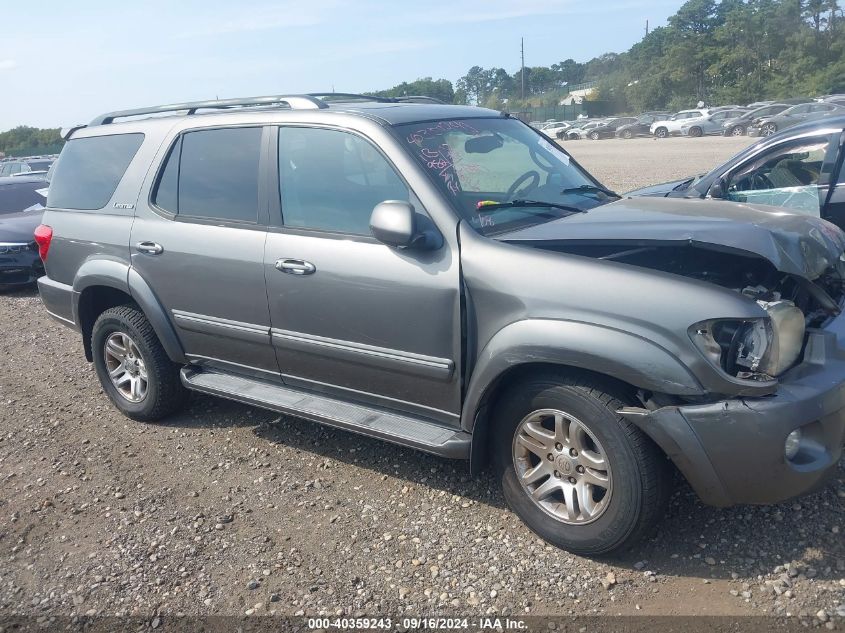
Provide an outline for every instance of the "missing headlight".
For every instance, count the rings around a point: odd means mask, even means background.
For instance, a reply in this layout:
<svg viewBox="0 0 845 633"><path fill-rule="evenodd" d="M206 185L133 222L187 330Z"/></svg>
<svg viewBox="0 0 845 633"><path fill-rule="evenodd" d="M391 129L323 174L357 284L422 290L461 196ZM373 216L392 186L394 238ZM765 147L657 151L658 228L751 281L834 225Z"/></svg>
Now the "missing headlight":
<svg viewBox="0 0 845 633"><path fill-rule="evenodd" d="M768 380L781 374L792 366L799 358L803 344L805 323L804 314L789 301L758 302L768 315L764 318L739 320L735 319L719 319L702 322L691 328L691 338L704 355L729 375L745 380Z"/></svg>

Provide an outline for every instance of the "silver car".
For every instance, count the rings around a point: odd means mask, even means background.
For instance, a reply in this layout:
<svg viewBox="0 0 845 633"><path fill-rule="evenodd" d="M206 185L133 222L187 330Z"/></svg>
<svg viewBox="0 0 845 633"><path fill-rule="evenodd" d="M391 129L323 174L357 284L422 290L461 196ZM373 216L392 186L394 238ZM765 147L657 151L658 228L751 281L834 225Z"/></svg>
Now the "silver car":
<svg viewBox="0 0 845 633"><path fill-rule="evenodd" d="M682 125L680 131L683 136L699 137L707 135L723 135L723 125L726 121L743 116L749 110L742 108L735 109L723 109L687 124Z"/></svg>
<svg viewBox="0 0 845 633"><path fill-rule="evenodd" d="M47 273L38 282L44 309L80 334L83 350L111 402L129 418L152 423L178 413L191 391L219 396L451 458L468 459L475 474L490 462L508 504L541 538L578 554L599 555L629 546L650 532L668 504L675 466L707 504L772 503L814 490L837 470L845 432L845 302L845 233L816 217L782 214L726 201L619 197L587 173L571 156L534 129L505 113L475 107L412 103L370 97L327 101L310 94L157 106L105 114L70 132L53 174L43 219L34 236Z"/></svg>

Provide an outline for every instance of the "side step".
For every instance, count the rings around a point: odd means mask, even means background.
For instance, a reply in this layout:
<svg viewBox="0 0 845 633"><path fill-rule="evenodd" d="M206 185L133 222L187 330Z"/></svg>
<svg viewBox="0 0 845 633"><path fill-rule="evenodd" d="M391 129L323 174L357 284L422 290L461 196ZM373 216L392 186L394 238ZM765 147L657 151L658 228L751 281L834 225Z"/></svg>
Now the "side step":
<svg viewBox="0 0 845 633"><path fill-rule="evenodd" d="M273 384L250 378L190 367L181 369L181 382L189 389L288 414L438 455L446 458L469 459L471 435L412 417L351 403L282 385Z"/></svg>

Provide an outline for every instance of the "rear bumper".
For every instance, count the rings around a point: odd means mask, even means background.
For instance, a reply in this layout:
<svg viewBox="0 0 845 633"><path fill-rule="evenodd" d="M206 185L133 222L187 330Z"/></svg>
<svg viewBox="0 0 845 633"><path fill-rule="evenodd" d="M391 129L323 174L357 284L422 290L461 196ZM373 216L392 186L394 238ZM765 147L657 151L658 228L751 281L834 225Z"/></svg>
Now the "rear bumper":
<svg viewBox="0 0 845 633"><path fill-rule="evenodd" d="M642 409L626 409L621 412L654 439L675 463L704 502L716 506L777 503L819 489L836 470L845 439L845 316L840 316L828 330L810 332L804 362L783 376L777 394L761 398L735 398L702 405L672 406L650 411ZM784 449L787 436L800 427L803 438L797 454L791 459L786 458Z"/></svg>
<svg viewBox="0 0 845 633"><path fill-rule="evenodd" d="M12 255L0 255L0 287L22 286L34 283L44 272L43 265L40 259L37 251L30 250L20 253L16 253Z"/></svg>
<svg viewBox="0 0 845 633"><path fill-rule="evenodd" d="M78 329L75 318L74 307L74 293L71 286L57 282L46 276L43 276L37 279L40 297L45 308L50 315L60 322L68 326Z"/></svg>

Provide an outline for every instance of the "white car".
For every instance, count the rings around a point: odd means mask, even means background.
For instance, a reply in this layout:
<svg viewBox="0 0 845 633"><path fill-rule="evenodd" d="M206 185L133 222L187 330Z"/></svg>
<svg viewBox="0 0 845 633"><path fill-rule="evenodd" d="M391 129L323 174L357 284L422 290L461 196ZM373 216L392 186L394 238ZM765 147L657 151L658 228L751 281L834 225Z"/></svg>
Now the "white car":
<svg viewBox="0 0 845 633"><path fill-rule="evenodd" d="M562 139L566 130L570 128L571 124L564 121L556 121L550 122L544 124L539 128L543 133L552 138L558 139Z"/></svg>
<svg viewBox="0 0 845 633"><path fill-rule="evenodd" d="M604 123L604 119L600 119L591 121L583 125L564 132L564 138L568 140L576 140L588 138L589 132L594 128Z"/></svg>
<svg viewBox="0 0 845 633"><path fill-rule="evenodd" d="M707 116L711 113L711 109L694 109L680 111L668 119L655 122L651 124L650 129L651 134L659 138L664 138L674 134L681 134L681 128L696 119L701 119Z"/></svg>

